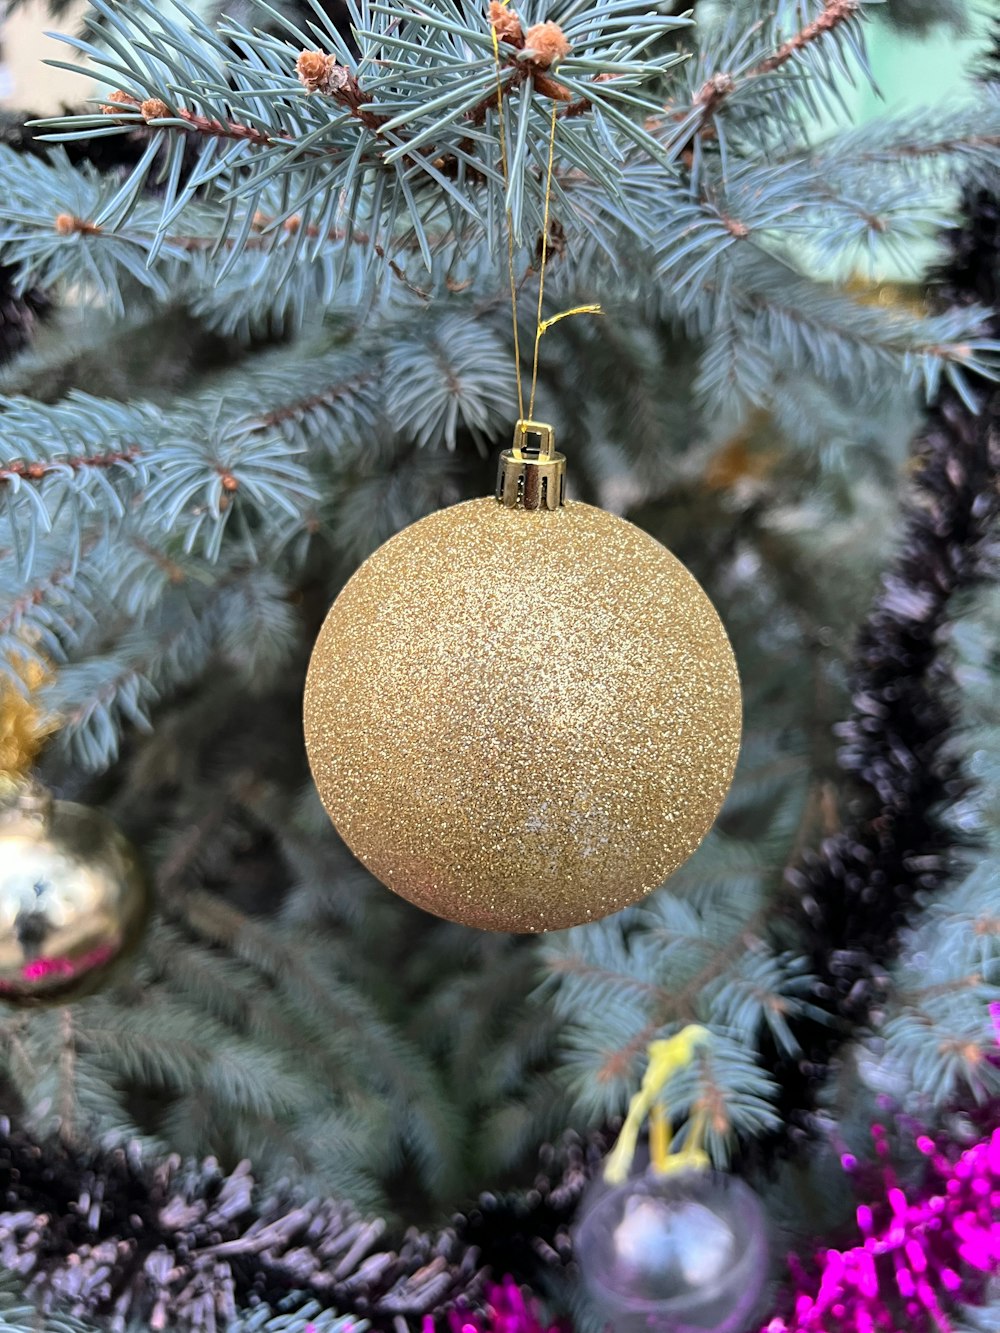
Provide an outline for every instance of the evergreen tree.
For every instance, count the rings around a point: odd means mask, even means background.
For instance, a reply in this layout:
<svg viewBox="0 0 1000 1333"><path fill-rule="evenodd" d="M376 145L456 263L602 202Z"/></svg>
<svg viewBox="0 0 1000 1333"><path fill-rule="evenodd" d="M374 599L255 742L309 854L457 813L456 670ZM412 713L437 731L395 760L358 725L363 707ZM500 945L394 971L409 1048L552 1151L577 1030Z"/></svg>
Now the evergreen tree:
<svg viewBox="0 0 1000 1333"><path fill-rule="evenodd" d="M0 429L0 702L10 711L26 691L53 727L38 772L59 794L110 810L154 868L156 911L141 957L117 987L68 1007L0 1018L8 1211L0 1214L0 1260L17 1275L0 1329L31 1329L38 1302L53 1330L148 1326L330 1331L358 1313L387 1328L480 1296L486 1269L532 1280L566 1309L566 1225L640 1078L648 1043L694 1021L712 1030L712 1046L667 1088L677 1113L708 1112L709 1156L753 1181L781 1238L803 1244L851 1218L836 1159L845 1144L860 1153L882 1094L932 1129L1000 1093L989 1004L999 1000L1000 603L996 575L998 212L1000 85L988 67L964 100L856 127L843 113L844 88L869 76L864 37L879 8L857 0L699 0L692 14L631 0L479 6L440 0L220 5L91 0L87 36L66 39L101 83L89 109L55 123L8 126L0 146ZM299 719L305 662L327 606L358 562L401 527L450 502L485 494L518 412L507 239L520 299L522 371L530 376L541 254L548 256L543 314L598 304L603 313L562 320L540 340L537 415L556 424L578 497L624 513L669 546L702 580L733 638L747 697L743 756L722 817L695 857L642 905L600 923L536 938L480 934L423 915L366 876L331 829L307 776ZM892 288L877 276L936 237L935 273ZM891 0L892 22L924 27L925 0ZM37 1220L65 1215L46 1250ZM218 1245L211 1272L191 1255Z"/></svg>

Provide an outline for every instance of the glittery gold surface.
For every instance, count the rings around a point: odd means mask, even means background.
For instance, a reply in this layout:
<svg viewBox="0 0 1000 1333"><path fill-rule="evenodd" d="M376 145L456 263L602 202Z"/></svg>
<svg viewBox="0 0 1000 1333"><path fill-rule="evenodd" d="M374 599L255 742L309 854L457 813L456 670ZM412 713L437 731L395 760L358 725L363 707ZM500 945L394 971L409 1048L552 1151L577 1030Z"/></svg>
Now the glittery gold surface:
<svg viewBox="0 0 1000 1333"><path fill-rule="evenodd" d="M484 929L535 933L598 919L642 898L691 855L712 823L729 786L739 749L742 704L735 659L717 614L695 579L663 546L623 519L579 502L553 512L515 510L482 498L435 513L390 539L355 573L329 612L314 650L306 684L305 731L310 763L324 805L348 846L385 885L434 914Z"/></svg>

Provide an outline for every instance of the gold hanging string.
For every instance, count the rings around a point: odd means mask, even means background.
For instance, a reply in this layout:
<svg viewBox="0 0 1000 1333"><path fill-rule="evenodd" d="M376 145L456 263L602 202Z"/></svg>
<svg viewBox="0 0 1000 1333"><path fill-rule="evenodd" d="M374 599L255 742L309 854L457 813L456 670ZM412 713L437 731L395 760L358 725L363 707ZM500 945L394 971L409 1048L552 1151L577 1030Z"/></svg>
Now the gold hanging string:
<svg viewBox="0 0 1000 1333"><path fill-rule="evenodd" d="M515 273L515 259L512 212L507 202L506 211L508 263L512 316L514 349L519 413L519 418L524 419L524 407L517 308L517 289ZM496 69L498 130L502 172L505 194L505 204L509 197L509 171L506 140L502 79L498 32L495 24L490 23ZM500 0L505 7L510 0Z"/></svg>
<svg viewBox="0 0 1000 1333"><path fill-rule="evenodd" d="M533 420L539 364L540 339L548 329L565 318L580 314L604 314L602 307L596 303L584 304L561 312L547 319L542 318L544 290L548 251L549 223L552 188L557 122L557 105L554 99L552 103L544 198L543 223L539 272L539 284L533 354L532 374L528 415Z"/></svg>
<svg viewBox="0 0 1000 1333"><path fill-rule="evenodd" d="M544 331L542 325L542 315L547 258L550 206L557 120L557 104L552 100L548 154L545 184L542 234L535 335L534 340L532 374L528 413L529 419L533 419L538 373L540 341Z"/></svg>
<svg viewBox="0 0 1000 1333"><path fill-rule="evenodd" d="M602 307L596 303L583 304L561 312L547 319L542 318L545 278L547 265L549 227L557 122L557 102L553 99L552 104L544 194L544 204L538 293L529 406L527 420L533 419L539 364L540 340L547 330L565 318L580 314L604 314ZM520 344L517 310L517 290L512 210L506 207L508 270L511 300L519 415L521 421L525 420ZM491 32L496 70L498 124L498 133L505 198L509 197L510 184L503 99L502 72L497 25L491 21ZM511 0L500 0L501 7L506 8Z"/></svg>

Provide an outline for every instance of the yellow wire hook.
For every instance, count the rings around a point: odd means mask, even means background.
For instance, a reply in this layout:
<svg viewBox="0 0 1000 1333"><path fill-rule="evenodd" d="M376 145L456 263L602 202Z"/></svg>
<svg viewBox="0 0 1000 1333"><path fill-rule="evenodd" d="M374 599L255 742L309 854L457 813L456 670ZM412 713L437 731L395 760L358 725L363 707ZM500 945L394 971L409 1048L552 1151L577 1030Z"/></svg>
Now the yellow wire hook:
<svg viewBox="0 0 1000 1333"><path fill-rule="evenodd" d="M711 1042L711 1032L699 1025L689 1025L671 1038L652 1042L648 1048L648 1064L639 1089L633 1096L617 1142L607 1159L603 1175L609 1184L622 1184L628 1177L637 1146L640 1127L648 1114L650 1121L650 1150L652 1171L660 1176L678 1171L706 1169L711 1163L703 1147L707 1125L705 1112L701 1109L692 1115L687 1140L683 1148L673 1152L669 1117L660 1094L673 1075L691 1063L697 1051Z"/></svg>

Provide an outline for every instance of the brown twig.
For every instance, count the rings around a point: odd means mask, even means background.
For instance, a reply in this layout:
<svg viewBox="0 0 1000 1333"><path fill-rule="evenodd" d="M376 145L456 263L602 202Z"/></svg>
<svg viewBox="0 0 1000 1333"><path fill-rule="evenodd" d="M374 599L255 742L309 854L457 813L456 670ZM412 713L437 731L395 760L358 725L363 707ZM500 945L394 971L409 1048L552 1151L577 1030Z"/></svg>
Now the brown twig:
<svg viewBox="0 0 1000 1333"><path fill-rule="evenodd" d="M693 1004L706 985L724 972L731 963L740 956L759 934L772 909L761 909L754 914L727 944L716 951L699 971L675 993L664 993L662 1001L645 1025L624 1045L606 1056L597 1075L598 1081L604 1083L626 1075L635 1059L639 1057L665 1023L671 1020L694 1020Z"/></svg>
<svg viewBox="0 0 1000 1333"><path fill-rule="evenodd" d="M131 446L126 449L91 455L69 456L57 460L37 461L11 460L0 467L0 485L8 484L14 479L36 481L42 480L46 475L69 468L75 472L91 468L103 469L130 462L141 456L142 452L139 446Z"/></svg>
<svg viewBox="0 0 1000 1333"><path fill-rule="evenodd" d="M132 96L118 89L111 96L108 104L104 105L103 110L106 115L118 117L123 109L137 111L147 123L171 117L182 119L198 133L210 137L216 137L249 142L262 146L272 146L276 141L272 136L256 127L233 121L223 121L200 115L184 107L171 108L163 100L152 98L143 100Z"/></svg>
<svg viewBox="0 0 1000 1333"><path fill-rule="evenodd" d="M265 414L259 419L262 427L275 426L300 417L315 407L328 405L342 398L353 389L362 387L376 378L376 370L365 370L353 377L306 398L273 410Z"/></svg>
<svg viewBox="0 0 1000 1333"><path fill-rule="evenodd" d="M336 229L327 233L324 238L335 243L348 239L352 244L365 245L371 244L374 253L386 263L396 278L400 281L414 294L424 300L430 300L430 294L412 282L398 263L387 254L383 246L378 242L373 242L369 233L354 231L349 234L345 231ZM298 231L301 227L301 219L294 215L284 223L286 231ZM318 239L323 233L314 224L308 224L305 230L307 236ZM265 217L262 224L266 226L269 220Z"/></svg>
<svg viewBox="0 0 1000 1333"><path fill-rule="evenodd" d="M232 121L222 121L199 115L186 108L179 108L175 113L199 133L205 136L247 141L262 146L271 146L275 141L270 135L256 127Z"/></svg>
<svg viewBox="0 0 1000 1333"><path fill-rule="evenodd" d="M170 655L176 644L182 640L188 631L186 624L182 623L161 638L153 638L146 653L141 657L128 662L98 689L89 695L73 711L64 713L61 719L61 728L81 725L95 708L111 705L125 682L132 678L152 683L155 677L155 668ZM227 586L227 580L223 579L215 585L214 594L219 594Z"/></svg>
<svg viewBox="0 0 1000 1333"><path fill-rule="evenodd" d="M74 577L79 562L88 556L98 540L96 536L91 536L82 543L78 563L68 559L61 565L47 574L32 587L26 588L10 606L7 613L0 617L0 635L16 632L31 607L41 604L45 599L46 595L66 581Z"/></svg>
<svg viewBox="0 0 1000 1333"><path fill-rule="evenodd" d="M930 143L902 145L897 144L883 151L861 151L854 159L855 163L868 162L875 163L896 161L901 157L913 158L932 157L953 153L960 148L1000 148L1000 135L971 135L939 140Z"/></svg>
<svg viewBox="0 0 1000 1333"><path fill-rule="evenodd" d="M236 793L228 786L216 794L217 798L202 815L200 819L187 825L176 839L169 853L158 866L156 874L157 893L164 899L171 899L176 895L188 872L197 862L204 850L215 838L236 798Z"/></svg>
<svg viewBox="0 0 1000 1333"><path fill-rule="evenodd" d="M503 42L514 50L501 64L513 72L500 91L501 97L508 95L530 78L536 92L564 104L559 113L562 118L576 117L592 109L588 97L574 100L570 91L548 72L571 50L559 26L551 21L540 23L523 33L516 15L494 3L489 16ZM378 136L390 117L372 110L373 95L361 87L354 72L339 64L333 54L303 50L296 60L297 75L308 92L324 94ZM269 146L280 143L295 144L293 137L276 136L240 122L205 117L184 107L172 108L160 98L140 99L119 89L111 95L103 110L108 116L120 116L123 110L138 112L147 125L177 117L199 134ZM398 263L376 242L372 248L407 288L424 301L430 294L412 283ZM453 175L457 167L453 153L436 157L436 150L427 146L413 151L412 157L431 159L443 174ZM471 125L481 125L496 99L492 91L463 115ZM96 234L100 228L66 215L64 223L68 230ZM216 244L215 238L177 238L175 243L189 250ZM331 150L316 148L305 153L308 158L328 158ZM601 73L592 80L596 85L617 76ZM369 244L370 238L359 235L350 239ZM332 239L344 239L336 233Z"/></svg>
<svg viewBox="0 0 1000 1333"><path fill-rule="evenodd" d="M130 543L142 554L158 567L171 584L177 585L186 581L188 576L184 569L164 552L157 549L143 538L138 536L133 536Z"/></svg>
<svg viewBox="0 0 1000 1333"><path fill-rule="evenodd" d="M923 1002L982 988L984 977L979 971L914 990L899 989L896 994L898 1003L914 1009ZM929 1015L924 1015L930 1022Z"/></svg>
<svg viewBox="0 0 1000 1333"><path fill-rule="evenodd" d="M300 80L309 93L322 93L378 136L391 116L372 110L373 95L361 87L353 71L338 63L334 56L323 52L303 50L298 56L296 68ZM172 118L181 119L199 135L247 142L266 147L283 142L294 143L294 139L274 136L254 126L231 120L221 120L199 114L185 107L171 107L160 98L141 99L117 89L102 110L109 116L120 116L123 110L136 111L148 125ZM503 34L504 40L515 47L515 54L503 63L515 71L503 91L505 95L531 77L536 90L544 96L569 103L574 107L573 114L580 114L590 103L574 104L568 90L549 75L549 66L569 48L556 25L548 22L529 30L539 48L533 59L517 55L518 44L512 35ZM464 115L472 125L481 124L496 97L491 93ZM325 149L315 149L309 157L330 156ZM522 37L519 44L523 49L527 37Z"/></svg>
<svg viewBox="0 0 1000 1333"><path fill-rule="evenodd" d="M691 112L700 110L698 121L681 153L685 151L695 137L712 138L715 134L712 120L723 104L735 93L742 90L755 81L779 70L808 46L826 36L856 16L860 8L860 0L826 0L820 15L746 73L738 78L725 71L718 71L705 81L694 95L690 107L678 108L668 104L666 109L673 121L684 121Z"/></svg>
<svg viewBox="0 0 1000 1333"><path fill-rule="evenodd" d="M587 962L576 956L564 958L556 958L549 963L549 971L558 975L579 977L603 983L611 982L624 988L638 993L648 995L668 1004L673 1003L674 995L664 987L652 982L643 981L633 976Z"/></svg>
<svg viewBox="0 0 1000 1333"><path fill-rule="evenodd" d="M960 365L966 364L971 354L971 349L967 343L909 343L901 332L900 337L887 339L879 345L887 350L900 355L926 355ZM799 309L783 305L779 302L762 296L750 297L748 304L756 309L776 311L789 320L814 327L819 327L851 341L863 341L852 330L836 320L813 313L808 314Z"/></svg>
<svg viewBox="0 0 1000 1333"><path fill-rule="evenodd" d="M363 232L352 232L349 237L352 244L372 245L373 252L386 263L396 278L421 299L430 300L430 293L413 283L399 263L388 255L381 243L373 242L370 234ZM196 252L216 247L231 248L234 243L231 237L220 238L212 236L182 235L166 236L165 244L190 252ZM90 221L67 214L59 214L55 220L55 230L61 235L82 234L92 236L107 235L101 227ZM272 220L260 214L255 220L256 234L248 235L243 246L248 250L265 249L274 242L270 236L261 234L261 230ZM348 233L340 228L326 232L326 239L335 243L348 239ZM285 221L284 229L287 234L301 229L301 219L294 215ZM320 228L310 225L305 228L306 235L317 238L321 235ZM135 241L154 239L148 233L133 233L128 239Z"/></svg>
<svg viewBox="0 0 1000 1333"><path fill-rule="evenodd" d="M831 32L837 27L853 18L858 12L860 7L859 0L826 0L823 11L813 22L807 25L798 33L779 47L777 51L760 63L751 73L751 77L757 77L777 70L809 44Z"/></svg>
<svg viewBox="0 0 1000 1333"><path fill-rule="evenodd" d="M0 467L0 486L10 484L13 480L40 481L49 475L68 468L77 473L89 467L101 469L130 462L143 455L139 446L131 446L127 449L91 455L70 456L52 460L27 461L15 459ZM312 408L334 402L351 391L371 381L377 372L365 371L313 395L263 414L258 420L258 429L274 427L303 414ZM22 595L0 621L0 631L8 626L31 606L41 600L41 590L35 589ZM182 582L186 576L179 566L143 543L137 542L138 546L163 569L172 582ZM239 479L230 472L218 468L221 472L223 489L231 495L239 488ZM52 574L47 581L49 585L57 584L70 573L69 568Z"/></svg>
<svg viewBox="0 0 1000 1333"><path fill-rule="evenodd" d="M503 63L515 71L502 92L505 96L531 76L537 92L553 99L570 103L576 115L590 106L589 102L573 103L571 93L548 74L550 67L570 49L557 24L547 22L536 25L525 34L504 29L500 35L516 52ZM367 128L378 134L391 117L372 109L374 96L361 87L354 72L338 63L334 56L323 52L302 50L297 58L296 69L300 80L309 93L321 93L346 110ZM256 127L229 120L224 121L200 115L184 107L171 108L159 98L141 100L118 90L104 108L106 115L119 115L122 108L137 110L147 123L175 117L181 119L202 135L242 140L265 146L283 141ZM481 124L496 98L492 92L465 114L465 119L475 125ZM520 54L527 46L532 47L527 56ZM324 150L317 150L316 155L325 156Z"/></svg>

